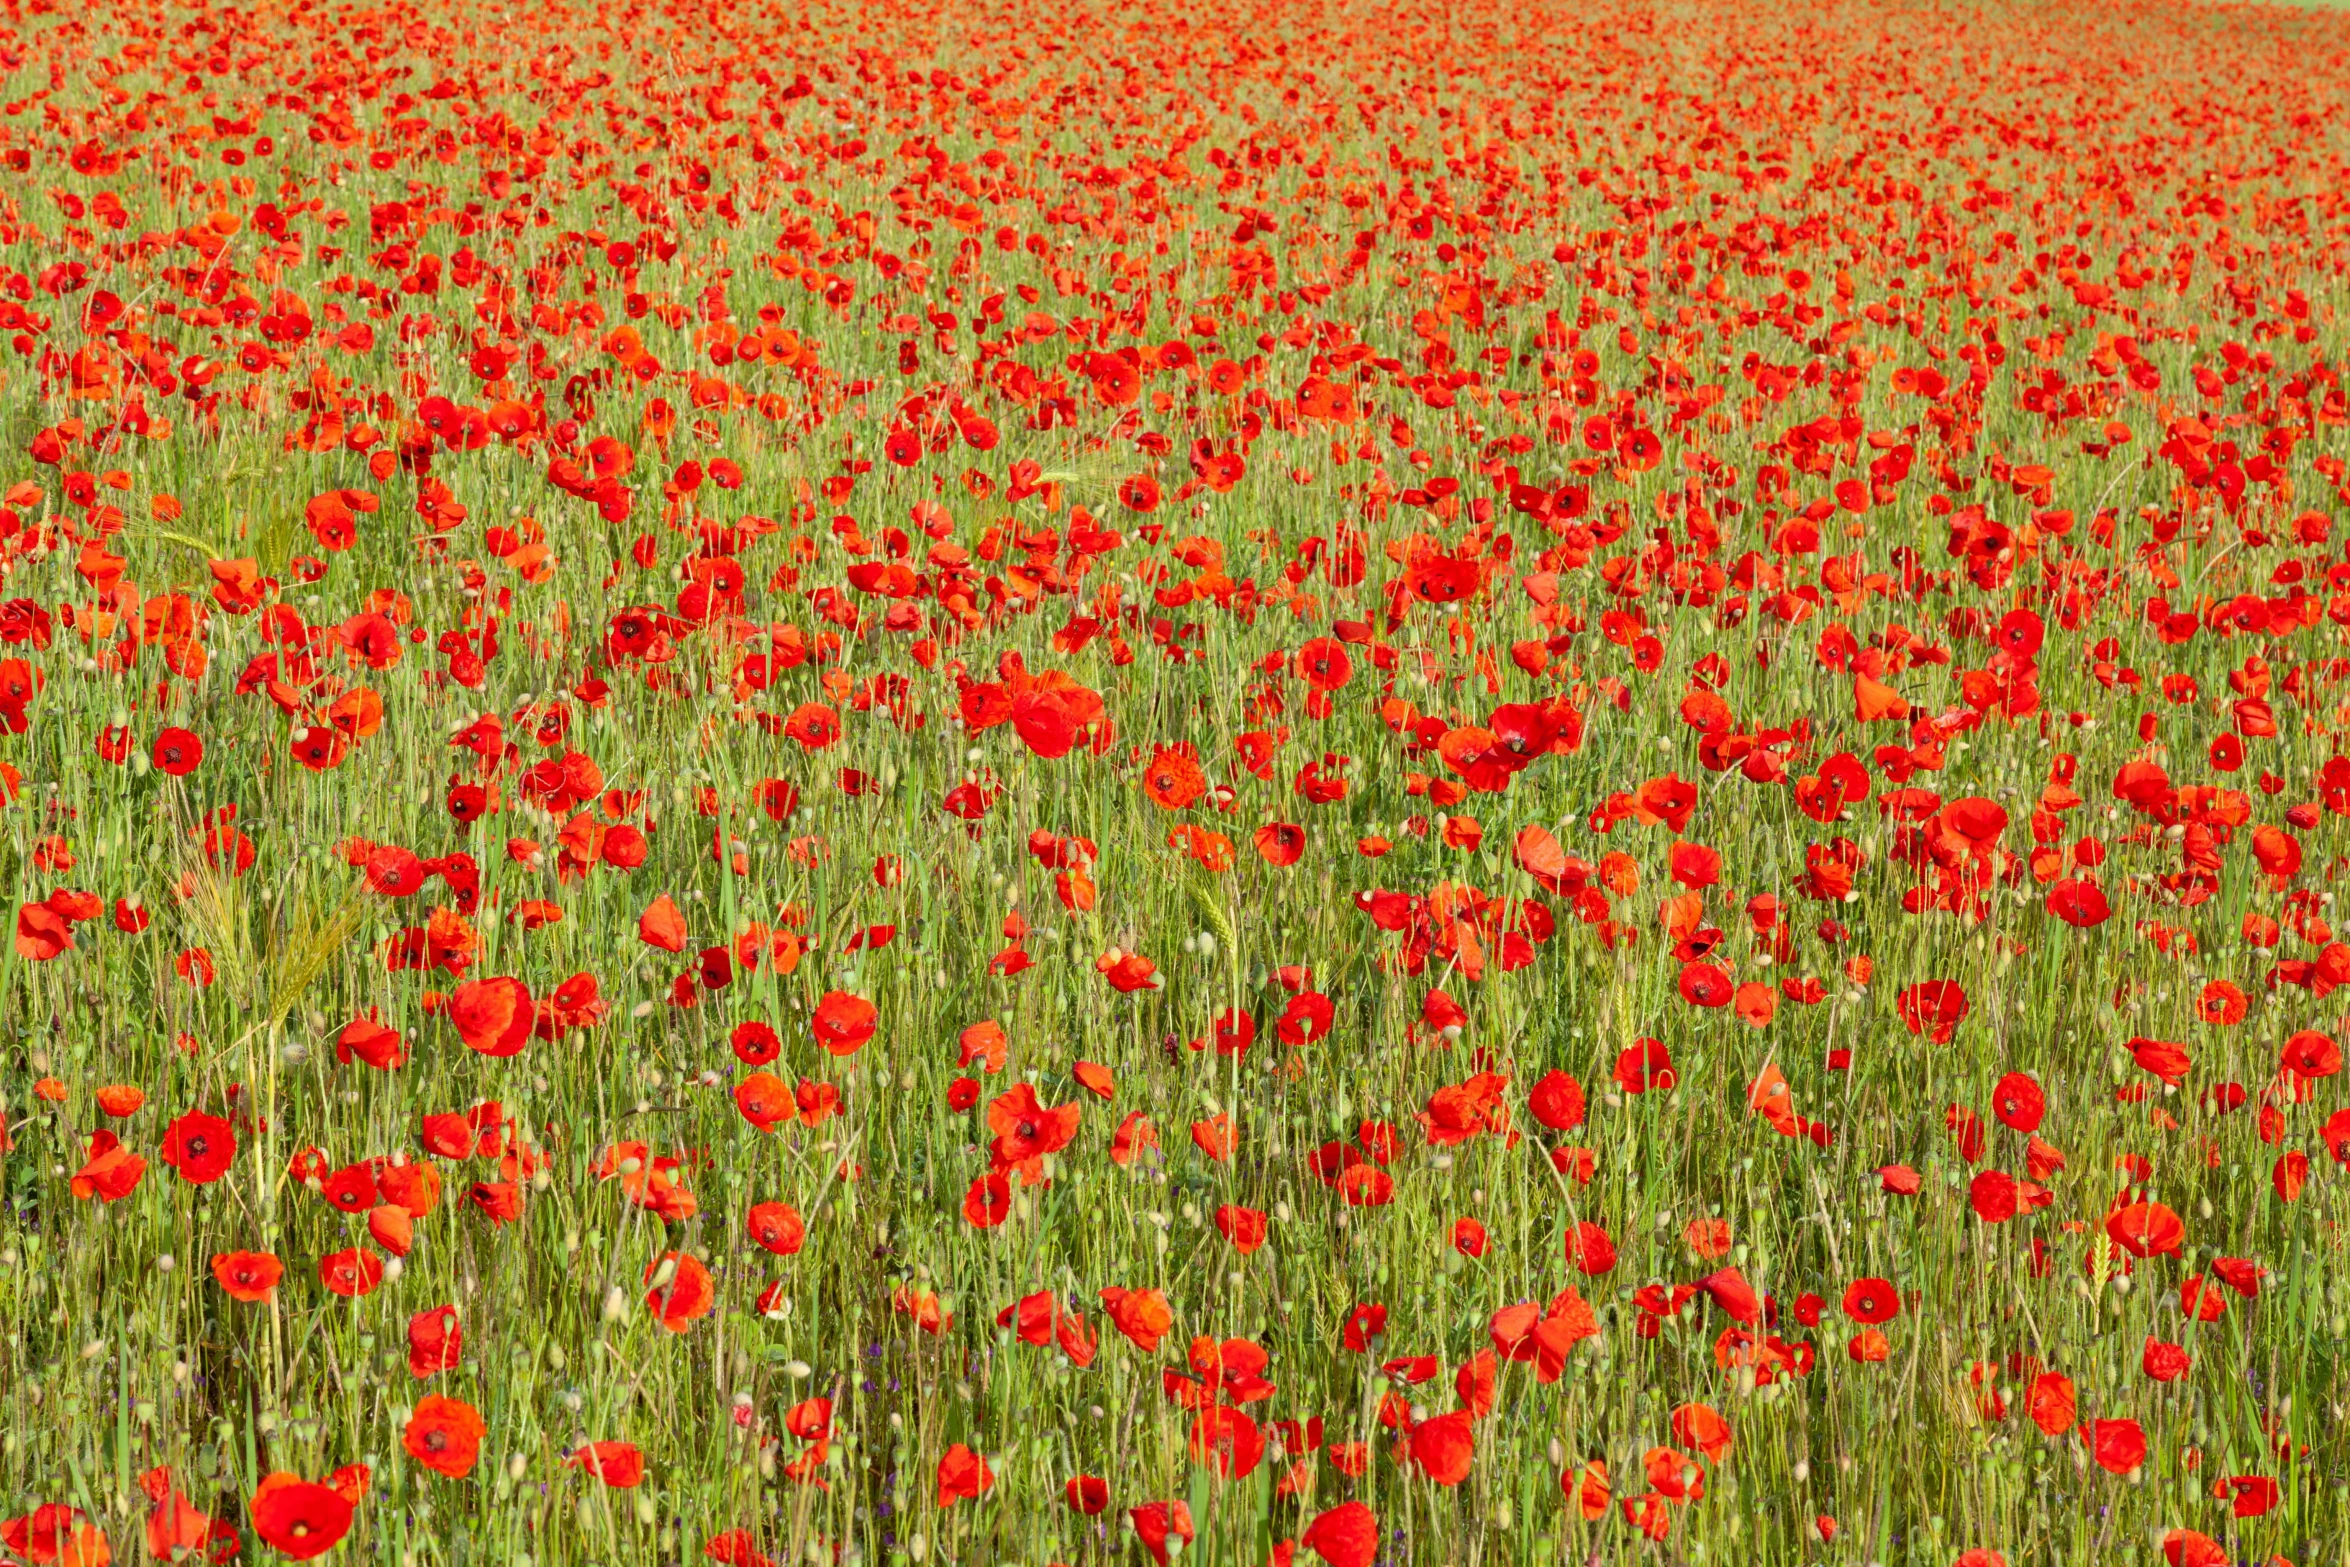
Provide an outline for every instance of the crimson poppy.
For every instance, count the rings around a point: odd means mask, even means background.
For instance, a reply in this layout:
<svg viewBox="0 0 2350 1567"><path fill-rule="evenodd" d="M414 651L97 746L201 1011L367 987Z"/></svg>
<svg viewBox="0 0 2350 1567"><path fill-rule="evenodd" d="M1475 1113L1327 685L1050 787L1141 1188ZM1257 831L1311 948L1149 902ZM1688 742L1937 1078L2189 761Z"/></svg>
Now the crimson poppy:
<svg viewBox="0 0 2350 1567"><path fill-rule="evenodd" d="M401 1034L371 1017L359 1017L345 1025L337 1036L336 1051L338 1061L347 1064L355 1059L379 1070L392 1070L404 1064L408 1057L405 1040Z"/></svg>
<svg viewBox="0 0 2350 1567"><path fill-rule="evenodd" d="M1917 983L1905 988L1896 999L1897 1012L1912 1035L1928 1035L1935 1044L1949 1044L1956 1027L1971 1011L1971 1003L1963 987L1951 980L1935 980Z"/></svg>
<svg viewBox="0 0 2350 1567"><path fill-rule="evenodd" d="M274 1472L262 1479L249 1504L248 1514L260 1539L282 1554L298 1561L315 1558L334 1548L349 1531L355 1515L354 1502L335 1488L301 1479L287 1472Z"/></svg>
<svg viewBox="0 0 2350 1567"><path fill-rule="evenodd" d="M780 1256L789 1256L798 1252L804 1243L806 1228L798 1212L786 1203L771 1201L752 1205L746 1217L746 1226L751 1239L767 1251Z"/></svg>
<svg viewBox="0 0 2350 1567"><path fill-rule="evenodd" d="M992 1172L974 1179L964 1199L962 1211L967 1222L977 1228L993 1228L1002 1225L1010 1215L1010 1193L1008 1180L999 1172Z"/></svg>
<svg viewBox="0 0 2350 1567"><path fill-rule="evenodd" d="M612 1489L634 1489L642 1483L646 1472L645 1456L636 1444L623 1441L602 1440L586 1443L571 1452L565 1461L570 1466L591 1475Z"/></svg>
<svg viewBox="0 0 2350 1567"><path fill-rule="evenodd" d="M476 1465L486 1426L477 1410L465 1401L429 1393L418 1401L403 1431L403 1448L420 1464L452 1479L464 1479Z"/></svg>
<svg viewBox="0 0 2350 1567"><path fill-rule="evenodd" d="M1252 837L1254 847L1265 862L1277 868L1285 868L1295 865L1302 858L1306 845L1306 836L1303 827L1285 822L1271 822L1257 828Z"/></svg>
<svg viewBox="0 0 2350 1567"><path fill-rule="evenodd" d="M215 1279L231 1298L247 1304L269 1300L282 1277L282 1264L274 1255L266 1252L236 1251L214 1255L210 1264Z"/></svg>
<svg viewBox="0 0 2350 1567"><path fill-rule="evenodd" d="M1213 1218L1217 1228L1240 1255L1247 1256L1261 1248L1267 1237L1266 1215L1258 1210L1231 1204L1218 1206Z"/></svg>
<svg viewBox="0 0 2350 1567"><path fill-rule="evenodd" d="M1313 991L1304 991L1290 997L1275 1024L1276 1035L1283 1043L1293 1046L1311 1045L1329 1034L1335 1014L1334 1004L1328 997Z"/></svg>
<svg viewBox="0 0 2350 1567"><path fill-rule="evenodd" d="M793 1091L773 1074L761 1071L750 1074L734 1087L733 1095L738 1111L746 1121L763 1133L772 1132L777 1125L797 1119L798 1105Z"/></svg>
<svg viewBox="0 0 2350 1567"><path fill-rule="evenodd" d="M2026 1406L2032 1420L2047 1434L2057 1435L2071 1428L2075 1417L2075 1387L2069 1378L2054 1372L2043 1372L2034 1377L2026 1396Z"/></svg>
<svg viewBox="0 0 2350 1567"><path fill-rule="evenodd" d="M488 1057L509 1057L519 1054L527 1043L537 1017L529 990L519 979L500 977L460 983L446 1002L446 1014L468 1048Z"/></svg>
<svg viewBox="0 0 2350 1567"><path fill-rule="evenodd" d="M2001 1123L2017 1131L2029 1134L2037 1131L2045 1117L2045 1096L2037 1080L2022 1072L2008 1072L1994 1086L1992 1098L1994 1114Z"/></svg>
<svg viewBox="0 0 2350 1567"><path fill-rule="evenodd" d="M2341 1048L2330 1036L2311 1029L2301 1029L2286 1040L2280 1055L2280 1070L2292 1073L2304 1079L2315 1080L2334 1076L2342 1070L2344 1057Z"/></svg>
<svg viewBox="0 0 2350 1567"><path fill-rule="evenodd" d="M193 731L174 726L161 729L152 746L151 759L155 768L170 777L185 778L201 764L205 749L202 741Z"/></svg>
<svg viewBox="0 0 2350 1567"><path fill-rule="evenodd" d="M952 1505L957 1500L981 1496L994 1485L994 1474L984 1458L961 1442L949 1445L937 1464L937 1505L942 1509Z"/></svg>
<svg viewBox="0 0 2350 1567"><path fill-rule="evenodd" d="M1159 1567L1169 1567L1169 1542L1176 1542L1178 1550L1189 1546L1195 1538L1194 1525L1188 1504L1182 1501L1164 1501L1145 1504L1129 1510L1129 1520L1137 1537Z"/></svg>
<svg viewBox="0 0 2350 1567"><path fill-rule="evenodd" d="M1237 1408L1209 1405L1195 1416L1187 1447L1191 1458L1226 1480L1241 1480L1252 1474L1262 1461L1267 1445L1261 1429L1251 1417Z"/></svg>
<svg viewBox="0 0 2350 1567"><path fill-rule="evenodd" d="M2231 1495L2231 1514L2239 1519L2262 1517L2275 1508L2281 1500L2281 1486L2272 1478L2254 1475L2230 1476L2225 1483ZM2224 1551L2212 1567L2222 1567L2225 1561Z"/></svg>
<svg viewBox="0 0 2350 1567"><path fill-rule="evenodd" d="M1411 1460L1431 1481L1440 1486L1457 1486L1468 1477L1475 1454L1475 1437L1470 1415L1464 1410L1456 1410L1421 1422L1412 1429L1409 1441Z"/></svg>
<svg viewBox="0 0 2350 1567"><path fill-rule="evenodd" d="M1887 1280L1879 1278L1865 1278L1855 1282L1847 1288L1842 1301L1842 1309L1845 1315L1866 1325L1875 1326L1893 1319L1901 1310L1900 1295Z"/></svg>
<svg viewBox="0 0 2350 1567"><path fill-rule="evenodd" d="M238 1139L228 1120L201 1112L189 1111L176 1118L167 1128L157 1157L175 1169L186 1183L201 1185L218 1181L228 1173L238 1149Z"/></svg>
<svg viewBox="0 0 2350 1567"><path fill-rule="evenodd" d="M2112 1473L2123 1474L2140 1467L2146 1458L2148 1446L2142 1427L2133 1419L2100 1419L2089 1423L2087 1431L2093 1457L2099 1466Z"/></svg>
<svg viewBox="0 0 2350 1567"><path fill-rule="evenodd" d="M2112 1240L2134 1256L2143 1257L2178 1251L2184 1243L2184 1226L2179 1216L2161 1202L2139 1201L2119 1206L2109 1216L2104 1227Z"/></svg>
<svg viewBox="0 0 2350 1567"><path fill-rule="evenodd" d="M872 1001L838 990L826 993L810 1015L811 1030L818 1044L835 1056L851 1056L870 1039L877 1027L877 1010Z"/></svg>
<svg viewBox="0 0 2350 1567"><path fill-rule="evenodd" d="M1565 1243L1566 1259L1585 1275L1603 1275L1613 1270L1618 1258L1617 1248L1607 1230L1597 1223L1587 1220L1578 1222L1569 1232Z"/></svg>
<svg viewBox="0 0 2350 1567"><path fill-rule="evenodd" d="M453 1306L442 1306L418 1313L410 1318L405 1331L411 1375L419 1380L456 1368L461 1364L463 1351L463 1330Z"/></svg>
<svg viewBox="0 0 2350 1567"><path fill-rule="evenodd" d="M147 1161L126 1147L113 1132L102 1129L91 1134L87 1146L87 1160L70 1179L69 1188L76 1200L86 1200L94 1196L104 1203L118 1202L131 1195L143 1177Z"/></svg>
<svg viewBox="0 0 2350 1567"><path fill-rule="evenodd" d="M650 1286L643 1300L663 1327L674 1333L685 1333L693 1322L710 1313L716 1303L715 1284L707 1267L695 1256L666 1251L645 1269L644 1282Z"/></svg>
<svg viewBox="0 0 2350 1567"><path fill-rule="evenodd" d="M781 1041L773 1028L763 1021L747 1020L736 1025L729 1035L730 1047L739 1061L752 1066L765 1066L777 1059L781 1052Z"/></svg>
<svg viewBox="0 0 2350 1567"><path fill-rule="evenodd" d="M1629 1094L1640 1094L1650 1089L1669 1090L1677 1085L1677 1077L1672 1068L1670 1051L1662 1042L1654 1039L1640 1039L1618 1055L1612 1075L1618 1086Z"/></svg>

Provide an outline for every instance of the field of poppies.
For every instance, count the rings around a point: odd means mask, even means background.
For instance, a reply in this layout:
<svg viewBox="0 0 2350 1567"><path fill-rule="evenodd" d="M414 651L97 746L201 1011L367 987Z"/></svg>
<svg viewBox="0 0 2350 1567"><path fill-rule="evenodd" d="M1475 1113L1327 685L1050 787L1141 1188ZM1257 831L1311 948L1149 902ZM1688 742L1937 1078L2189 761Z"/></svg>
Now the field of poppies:
<svg viewBox="0 0 2350 1567"><path fill-rule="evenodd" d="M2350 841L2350 37L2328 12L2230 7L1616 0L1538 11L1496 4L456 5L7 0L0 27L0 838L15 914L0 987L0 1563L358 1559L408 1567L1693 1564L2350 1564L2350 931L2331 924Z"/></svg>

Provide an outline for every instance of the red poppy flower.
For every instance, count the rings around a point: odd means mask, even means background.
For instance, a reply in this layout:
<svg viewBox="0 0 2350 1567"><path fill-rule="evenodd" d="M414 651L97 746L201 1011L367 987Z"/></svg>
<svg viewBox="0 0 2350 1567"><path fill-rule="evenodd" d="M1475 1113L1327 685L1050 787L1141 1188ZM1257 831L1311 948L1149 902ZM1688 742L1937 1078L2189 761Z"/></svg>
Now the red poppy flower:
<svg viewBox="0 0 2350 1567"><path fill-rule="evenodd" d="M329 1205L346 1214L361 1213L376 1205L380 1197L375 1171L369 1164L361 1163L345 1167L325 1177L319 1187L320 1194Z"/></svg>
<svg viewBox="0 0 2350 1567"><path fill-rule="evenodd" d="M2130 1041L2128 1046L2137 1065L2169 1084L2178 1085L2192 1067L2191 1054L2180 1044L2140 1037Z"/></svg>
<svg viewBox="0 0 2350 1567"><path fill-rule="evenodd" d="M1214 1214L1214 1222L1217 1228L1242 1256L1250 1255L1262 1247L1267 1235L1266 1214L1256 1209L1226 1204L1219 1207Z"/></svg>
<svg viewBox="0 0 2350 1567"><path fill-rule="evenodd" d="M1435 1485L1451 1487L1467 1479L1475 1456L1475 1440L1472 1419L1466 1410L1458 1410L1420 1422L1410 1433L1409 1447L1412 1461Z"/></svg>
<svg viewBox="0 0 2350 1567"><path fill-rule="evenodd" d="M1662 1042L1654 1039L1640 1039L1619 1054L1612 1073L1613 1080L1627 1094L1640 1094L1651 1088L1669 1090L1676 1086L1677 1077L1672 1068L1670 1052Z"/></svg>
<svg viewBox="0 0 2350 1567"><path fill-rule="evenodd" d="M262 1479L249 1505L249 1515L258 1538L282 1554L298 1561L315 1558L334 1548L348 1532L355 1514L354 1503L335 1488L299 1479L290 1473L275 1472Z"/></svg>
<svg viewBox="0 0 2350 1567"><path fill-rule="evenodd" d="M2141 1365L2145 1375L2158 1383L2174 1381L2187 1375L2192 1367L2192 1359L2183 1346L2158 1340L2149 1335L2144 1342Z"/></svg>
<svg viewBox="0 0 2350 1567"><path fill-rule="evenodd" d="M2272 1186L2282 1201L2296 1201L2307 1181L2309 1170L2309 1161L2306 1154L2295 1149L2279 1157L2272 1166Z"/></svg>
<svg viewBox="0 0 2350 1567"><path fill-rule="evenodd" d="M1354 669L1344 643L1333 637L1318 637L1307 640L1298 650L1292 662L1292 671L1312 689L1324 692L1334 691L1347 684Z"/></svg>
<svg viewBox="0 0 2350 1567"><path fill-rule="evenodd" d="M1903 990L1897 998L1897 1012L1912 1035L1928 1035L1935 1044L1948 1044L1958 1023L1968 1015L1972 1005L1965 991L1956 981L1934 980L1911 985Z"/></svg>
<svg viewBox="0 0 2350 1567"><path fill-rule="evenodd" d="M817 1043L833 1055L843 1057L855 1054L872 1036L877 1026L877 1010L870 1000L846 992L830 991L819 1001L810 1018L811 1030Z"/></svg>
<svg viewBox="0 0 2350 1567"><path fill-rule="evenodd" d="M1554 1131L1569 1131L1583 1124L1587 1112L1583 1088L1572 1075L1554 1069L1537 1082L1529 1094L1528 1111L1539 1124Z"/></svg>
<svg viewBox="0 0 2350 1567"><path fill-rule="evenodd" d="M990 1154L1000 1168L1027 1162L1065 1148L1075 1136L1081 1117L1081 1106L1075 1103L1056 1107L1045 1107L1038 1099L1032 1085L1023 1082L991 1102L986 1120L995 1137Z"/></svg>
<svg viewBox="0 0 2350 1567"><path fill-rule="evenodd" d="M2105 1227L2110 1239L2137 1258L2179 1251L2184 1243L2184 1226L2178 1214L2159 1202L2139 1201L2119 1207L2108 1217Z"/></svg>
<svg viewBox="0 0 2350 1567"><path fill-rule="evenodd" d="M756 1537L750 1530L737 1528L713 1535L703 1543L703 1554L706 1559L725 1567L779 1567L777 1561L756 1549ZM826 1445L820 1442L810 1453L786 1468L787 1475L807 1456L820 1456Z"/></svg>
<svg viewBox="0 0 2350 1567"><path fill-rule="evenodd" d="M1392 1202L1395 1188L1393 1179L1386 1171L1371 1164L1355 1164L1342 1171L1336 1182L1336 1188L1342 1200L1352 1207L1380 1207Z"/></svg>
<svg viewBox="0 0 2350 1567"><path fill-rule="evenodd" d="M1334 1007L1329 998L1317 992L1306 991L1291 996L1275 1025L1276 1036L1289 1046L1313 1045L1329 1033L1334 1017Z"/></svg>
<svg viewBox="0 0 2350 1567"><path fill-rule="evenodd" d="M2231 1495L2231 1514L2238 1518L2255 1518L2264 1516L2278 1505L2281 1499L2281 1487L2276 1480L2262 1476L2245 1475L2229 1477L2225 1483ZM2224 1552L2211 1560L2211 1567L2224 1567L2227 1559Z"/></svg>
<svg viewBox="0 0 2350 1567"><path fill-rule="evenodd" d="M154 767L168 776L176 778L187 776L199 766L204 756L203 741L191 731L175 726L162 729L154 741L151 757Z"/></svg>
<svg viewBox="0 0 2350 1567"><path fill-rule="evenodd" d="M1193 1520L1187 1503L1182 1501L1152 1502L1129 1510L1129 1520L1137 1537L1159 1567L1169 1567L1169 1542L1179 1542L1178 1548L1188 1547L1195 1537Z"/></svg>
<svg viewBox="0 0 2350 1567"><path fill-rule="evenodd" d="M642 1483L646 1472L645 1456L636 1444L623 1441L604 1440L587 1443L576 1449L566 1459L567 1464L597 1478L608 1487L616 1489L634 1489Z"/></svg>
<svg viewBox="0 0 2350 1567"><path fill-rule="evenodd" d="M496 1058L517 1056L527 1044L537 1017L529 990L519 979L499 977L463 982L454 989L446 1004L446 1015L464 1043L479 1054Z"/></svg>
<svg viewBox="0 0 2350 1567"><path fill-rule="evenodd" d="M478 1411L465 1401L429 1393L418 1401L403 1431L403 1448L420 1464L452 1479L464 1479L476 1465L486 1427Z"/></svg>
<svg viewBox="0 0 2350 1567"><path fill-rule="evenodd" d="M647 946L659 951L678 953L684 951L689 933L682 912L671 898L665 893L658 896L640 913L637 923L637 938Z"/></svg>
<svg viewBox="0 0 2350 1567"><path fill-rule="evenodd" d="M1189 744L1158 746L1143 773L1144 793L1162 809L1177 810L1186 808L1206 792L1206 780L1196 756Z"/></svg>
<svg viewBox="0 0 2350 1567"><path fill-rule="evenodd" d="M510 1223L519 1218L523 1210L523 1189L519 1183L511 1181L477 1182L468 1190L467 1201L475 1210L494 1223Z"/></svg>
<svg viewBox="0 0 2350 1567"><path fill-rule="evenodd" d="M106 1204L121 1201L135 1191L145 1171L146 1161L125 1147L113 1132L101 1129L89 1136L86 1162L70 1179L69 1188L76 1200L87 1200L94 1196Z"/></svg>
<svg viewBox="0 0 2350 1567"><path fill-rule="evenodd" d="M1737 1269L1731 1268L1718 1271L1698 1281L1698 1286L1727 1314L1740 1323L1749 1323L1759 1320L1762 1314L1759 1295Z"/></svg>
<svg viewBox="0 0 2350 1567"><path fill-rule="evenodd" d="M1701 1007L1714 1008L1728 1005L1734 997L1736 987L1728 973L1719 966L1709 962L1691 962L1683 965L1678 980L1679 994L1684 1001Z"/></svg>
<svg viewBox="0 0 2350 1567"><path fill-rule="evenodd" d="M959 1442L950 1445L942 1455L937 1466L937 1505L943 1509L962 1499L979 1497L992 1487L995 1477L984 1458Z"/></svg>
<svg viewBox="0 0 2350 1567"><path fill-rule="evenodd" d="M764 1066L776 1060L781 1051L781 1041L773 1028L763 1021L749 1020L736 1025L729 1035L730 1046L738 1060L750 1066Z"/></svg>
<svg viewBox="0 0 2350 1567"><path fill-rule="evenodd" d="M157 1156L190 1184L210 1184L227 1175L239 1146L235 1131L227 1120L192 1110L176 1118L167 1129Z"/></svg>
<svg viewBox="0 0 2350 1567"><path fill-rule="evenodd" d="M784 726L784 734L809 750L825 749L839 740L841 733L840 716L831 708L816 703L802 703L791 713Z"/></svg>
<svg viewBox="0 0 2350 1567"><path fill-rule="evenodd" d="M1196 1414L1187 1447L1193 1460L1227 1481L1244 1479L1258 1468L1267 1446L1262 1430L1250 1416L1236 1408L1212 1405Z"/></svg>
<svg viewBox="0 0 2350 1567"><path fill-rule="evenodd" d="M1603 1275L1613 1270L1618 1259L1618 1252L1612 1238L1604 1227L1591 1221L1580 1221L1569 1231L1565 1243L1566 1259L1585 1275Z"/></svg>
<svg viewBox="0 0 2350 1567"><path fill-rule="evenodd" d="M2147 1441L2140 1423L2131 1419L2101 1419L2090 1423L2087 1430L2093 1455L2099 1466L2114 1474L2124 1474L2143 1465L2148 1450Z"/></svg>
<svg viewBox="0 0 2350 1567"><path fill-rule="evenodd" d="M2004 1125L2027 1134L2037 1131L2045 1116L2045 1095L2037 1081L2026 1073L2009 1071L1994 1086L1992 1100L1995 1117Z"/></svg>
<svg viewBox="0 0 2350 1567"><path fill-rule="evenodd" d="M1875 1326L1891 1320L1901 1312L1900 1295L1888 1281L1881 1278L1865 1278L1855 1282L1847 1288L1842 1301L1842 1309L1845 1315L1866 1325Z"/></svg>
<svg viewBox="0 0 2350 1567"><path fill-rule="evenodd" d="M1669 872L1674 880L1694 891L1713 885L1719 880L1722 858L1716 850L1685 841L1674 843L1669 850Z"/></svg>
<svg viewBox="0 0 2350 1567"><path fill-rule="evenodd" d="M713 1279L708 1269L696 1256L666 1251L646 1268L644 1280L650 1286L644 1299L664 1328L674 1333L685 1333L692 1323L712 1311L716 1300Z"/></svg>
<svg viewBox="0 0 2350 1567"><path fill-rule="evenodd" d="M1011 1203L1009 1184L1005 1176L998 1171L974 1179L964 1199L962 1210L967 1222L977 1228L993 1228L1002 1225L1009 1216Z"/></svg>
<svg viewBox="0 0 2350 1567"><path fill-rule="evenodd" d="M1378 1552L1380 1543L1377 1515L1361 1501L1349 1501L1316 1516L1303 1532L1299 1541L1323 1560L1327 1567L1370 1567Z"/></svg>
<svg viewBox="0 0 2350 1567"><path fill-rule="evenodd" d="M241 1302L252 1303L268 1301L282 1277L282 1265L277 1257L267 1252L237 1251L214 1255L210 1264L215 1279L231 1298Z"/></svg>
<svg viewBox="0 0 2350 1567"><path fill-rule="evenodd" d="M61 1503L43 1503L27 1514L0 1524L0 1544L39 1567L55 1562L64 1567L105 1567L112 1555L104 1533L78 1510Z"/></svg>
<svg viewBox="0 0 2350 1567"><path fill-rule="evenodd" d="M1286 868L1294 865L1302 858L1306 845L1306 836L1303 827L1285 822L1272 822L1259 827L1252 837L1253 845L1266 863L1277 868Z"/></svg>
<svg viewBox="0 0 2350 1567"><path fill-rule="evenodd" d="M15 935L15 947L19 956L30 962L43 962L51 960L74 947L70 922L48 902L22 904L18 912Z"/></svg>
<svg viewBox="0 0 2350 1567"><path fill-rule="evenodd" d="M2344 1058L2341 1048L2329 1035L2303 1028L2285 1041L2280 1057L2280 1070L2292 1073L2303 1079L2316 1080L2334 1076L2342 1070Z"/></svg>
<svg viewBox="0 0 2350 1567"><path fill-rule="evenodd" d="M347 1064L356 1059L378 1070L391 1070L403 1065L409 1056L403 1036L370 1017L360 1017L346 1024L337 1036L336 1051L338 1061Z"/></svg>
<svg viewBox="0 0 2350 1567"><path fill-rule="evenodd" d="M406 1338L411 1375L419 1380L447 1371L455 1370L462 1362L463 1332L454 1306L442 1306L415 1314L407 1323Z"/></svg>
<svg viewBox="0 0 2350 1567"><path fill-rule="evenodd" d="M1601 1332L1591 1305L1571 1286L1554 1297L1546 1308L1529 1301L1501 1308L1489 1320L1489 1335L1495 1352L1506 1361L1533 1364L1538 1384L1554 1384L1564 1373L1567 1359L1577 1344Z"/></svg>
<svg viewBox="0 0 2350 1567"><path fill-rule="evenodd" d="M2036 1376L2030 1385L2026 1400L2027 1411L2036 1425L2050 1436L2060 1434L2072 1426L2075 1416L2075 1391L2070 1379L2058 1373L2046 1372Z"/></svg>
<svg viewBox="0 0 2350 1567"><path fill-rule="evenodd" d="M796 1210L786 1203L771 1201L752 1205L746 1217L746 1229L752 1240L769 1252L781 1256L789 1256L797 1253L805 1242L805 1224Z"/></svg>
<svg viewBox="0 0 2350 1567"><path fill-rule="evenodd" d="M2002 1223L2013 1218L2018 1210L2017 1184L2012 1176L1998 1170L1988 1170L1975 1175L1969 1186L1969 1204L1978 1219L1986 1223Z"/></svg>
<svg viewBox="0 0 2350 1567"><path fill-rule="evenodd" d="M2242 1021L2248 1009L2248 1001L2243 991L2231 982L2215 980L2205 983L2198 999L2197 1016L2207 1024L2220 1027L2231 1026Z"/></svg>
<svg viewBox="0 0 2350 1567"><path fill-rule="evenodd" d="M320 1283L332 1293L348 1298L361 1297L372 1293L382 1280L384 1269L382 1262L369 1251L354 1248L322 1256L319 1263Z"/></svg>

